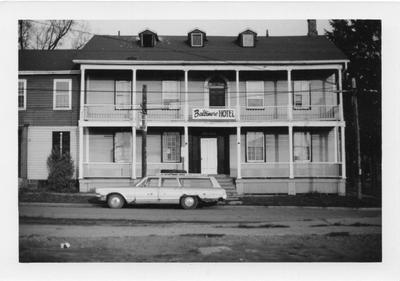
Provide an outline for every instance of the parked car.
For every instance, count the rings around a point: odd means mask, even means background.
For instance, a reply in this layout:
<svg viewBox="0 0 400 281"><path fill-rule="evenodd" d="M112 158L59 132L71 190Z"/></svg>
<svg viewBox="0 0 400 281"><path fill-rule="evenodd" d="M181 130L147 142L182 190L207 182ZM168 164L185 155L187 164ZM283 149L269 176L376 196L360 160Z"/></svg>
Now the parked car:
<svg viewBox="0 0 400 281"><path fill-rule="evenodd" d="M138 183L131 187L96 188L97 197L102 201L106 201L110 208L121 208L126 204L180 204L183 209L195 209L199 203L214 204L220 201L226 200L227 196L226 191L222 188L214 177L210 176L204 176L180 174L163 174L156 176L149 176L142 179Z"/></svg>

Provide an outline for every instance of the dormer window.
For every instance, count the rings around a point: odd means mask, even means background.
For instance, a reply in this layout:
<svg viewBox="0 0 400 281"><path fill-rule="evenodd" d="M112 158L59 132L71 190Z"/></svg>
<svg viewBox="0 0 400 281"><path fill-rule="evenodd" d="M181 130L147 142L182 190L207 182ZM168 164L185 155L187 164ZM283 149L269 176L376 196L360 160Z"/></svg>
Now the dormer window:
<svg viewBox="0 0 400 281"><path fill-rule="evenodd" d="M140 43L141 47L154 47L157 41L158 41L158 37L157 34L149 30L146 30L140 33L139 34Z"/></svg>
<svg viewBox="0 0 400 281"><path fill-rule="evenodd" d="M254 31L247 29L249 30L243 31L243 32L239 34L238 39L239 42L238 42L241 47L255 47L255 43L257 35L257 33L253 32Z"/></svg>
<svg viewBox="0 0 400 281"><path fill-rule="evenodd" d="M189 43L191 47L204 47L204 43L206 39L206 34L203 32L197 29L194 30L188 33L188 43Z"/></svg>

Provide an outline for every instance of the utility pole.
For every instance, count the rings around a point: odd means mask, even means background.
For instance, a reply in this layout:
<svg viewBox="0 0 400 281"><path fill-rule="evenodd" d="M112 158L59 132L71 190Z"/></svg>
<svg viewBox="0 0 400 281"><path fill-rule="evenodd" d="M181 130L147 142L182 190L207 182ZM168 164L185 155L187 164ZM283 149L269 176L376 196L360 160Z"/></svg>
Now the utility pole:
<svg viewBox="0 0 400 281"><path fill-rule="evenodd" d="M355 135L356 146L357 162L357 172L356 179L357 193L357 197L360 201L362 198L362 172L361 159L360 138L359 116L358 111L358 101L357 96L358 92L355 78L352 78L352 101L354 113Z"/></svg>
<svg viewBox="0 0 400 281"><path fill-rule="evenodd" d="M146 177L147 175L147 85L143 85L142 92L142 106L141 104L142 110L142 177Z"/></svg>

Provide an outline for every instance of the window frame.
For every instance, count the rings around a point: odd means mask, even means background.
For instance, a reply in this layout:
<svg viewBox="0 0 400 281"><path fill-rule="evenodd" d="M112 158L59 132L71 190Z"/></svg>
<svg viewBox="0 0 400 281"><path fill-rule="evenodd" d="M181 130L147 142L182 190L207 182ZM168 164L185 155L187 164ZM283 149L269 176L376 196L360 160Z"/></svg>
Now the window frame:
<svg viewBox="0 0 400 281"><path fill-rule="evenodd" d="M180 132L163 132L161 135L161 145L162 163L181 163L181 136ZM164 145L164 137L166 137L169 135L173 135L177 136L178 143L176 145L176 150L177 156L176 154L175 160L170 160L164 158L166 158L165 156L164 149L168 149L168 146Z"/></svg>
<svg viewBox="0 0 400 281"><path fill-rule="evenodd" d="M195 32L191 33L190 37L191 39L191 47L203 47L204 45L204 37L202 33L198 32ZM201 43L200 45L194 44L193 36L197 36L200 35L200 39Z"/></svg>
<svg viewBox="0 0 400 281"><path fill-rule="evenodd" d="M264 109L265 107L265 88L264 81L262 80L247 80L246 83L246 108L249 109ZM255 93L248 90L250 84L255 82L259 82L261 85L262 83L262 105L256 106L250 106L249 103L249 93ZM258 92L254 92L257 94L258 94ZM258 99L260 99L259 97ZM260 92L261 94L261 91Z"/></svg>
<svg viewBox="0 0 400 281"><path fill-rule="evenodd" d="M298 132L293 132L293 162L296 163L308 163L312 162L312 137L311 132L307 131L300 131ZM295 148L298 147L305 147L303 146L299 146L295 144L295 134L299 134L302 133L308 143L308 144L309 145L305 146L308 150L308 159L298 160L295 159Z"/></svg>
<svg viewBox="0 0 400 281"><path fill-rule="evenodd" d="M264 132L256 131L248 131L250 132L246 132L246 162L253 163L261 163L265 162L265 136ZM261 134L263 139L262 140L262 159L258 160L254 160L250 159L249 154L249 134Z"/></svg>
<svg viewBox="0 0 400 281"><path fill-rule="evenodd" d="M18 110L26 110L27 91L27 79L18 79ZM24 100L23 98L24 102L23 107L19 107L19 89L20 91L19 87L19 83L22 82L23 84L23 94Z"/></svg>
<svg viewBox="0 0 400 281"><path fill-rule="evenodd" d="M115 109L118 110L131 110L132 108L132 82L129 80L114 80L114 91ZM125 83L130 85L129 98L129 103L127 104L119 104L116 102L120 99L117 98L122 96L117 94L119 93L117 92L124 93L126 92L124 91L118 91L118 86L116 86L122 83Z"/></svg>
<svg viewBox="0 0 400 281"><path fill-rule="evenodd" d="M54 79L53 82L53 110L71 110L72 108L72 79ZM68 84L68 102L69 100L68 109L67 107L59 108L56 105L56 93L57 91L56 86L58 82L67 82Z"/></svg>
<svg viewBox="0 0 400 281"><path fill-rule="evenodd" d="M60 155L64 155L65 153L69 153L67 154L71 155L71 132L69 131L52 131L52 150L53 150L57 147L58 147ZM63 150L66 150L64 146L63 147L64 135L68 135L68 151L64 151L63 153ZM54 137L56 134L60 137L58 138L59 142L59 146L54 143Z"/></svg>
<svg viewBox="0 0 400 281"><path fill-rule="evenodd" d="M248 33L243 33L241 36L241 40L242 40L241 44L243 48L251 48L255 47L255 38L254 34ZM250 45L245 45L245 36L250 36L252 39L252 44Z"/></svg>
<svg viewBox="0 0 400 281"><path fill-rule="evenodd" d="M293 83L293 98L292 105L294 110L311 110L311 81L309 80L294 80ZM299 83L307 83L308 87L308 91L306 92L302 90L298 93L295 91L299 91L295 89L296 82ZM296 105L295 100L296 95L301 97L301 105ZM306 94L308 98L308 104L305 104L304 101L305 100L304 98Z"/></svg>
<svg viewBox="0 0 400 281"><path fill-rule="evenodd" d="M172 105L174 104L178 105L180 103L181 89L180 80L162 80L161 84L162 88L162 95L161 99L162 105L163 106L171 107L171 103ZM165 97L166 94L168 93L165 88L164 83L170 83L173 82L176 84L177 88L176 96L176 100L177 101L168 103L169 104L164 103Z"/></svg>

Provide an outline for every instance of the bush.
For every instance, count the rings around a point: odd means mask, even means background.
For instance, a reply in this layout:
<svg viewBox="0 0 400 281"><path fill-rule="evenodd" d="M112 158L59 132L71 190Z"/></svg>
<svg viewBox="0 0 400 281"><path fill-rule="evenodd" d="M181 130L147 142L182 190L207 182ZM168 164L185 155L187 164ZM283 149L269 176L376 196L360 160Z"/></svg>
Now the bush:
<svg viewBox="0 0 400 281"><path fill-rule="evenodd" d="M58 149L53 149L47 160L47 165L49 174L47 182L49 190L60 192L71 192L75 191L75 185L72 179L73 174L74 170L74 164L72 159L69 153L65 153L61 154Z"/></svg>

